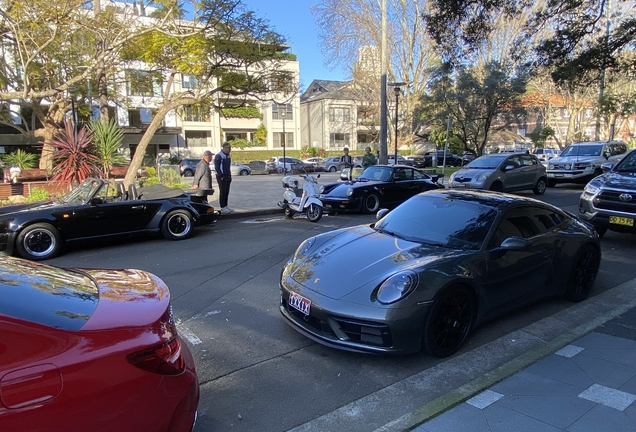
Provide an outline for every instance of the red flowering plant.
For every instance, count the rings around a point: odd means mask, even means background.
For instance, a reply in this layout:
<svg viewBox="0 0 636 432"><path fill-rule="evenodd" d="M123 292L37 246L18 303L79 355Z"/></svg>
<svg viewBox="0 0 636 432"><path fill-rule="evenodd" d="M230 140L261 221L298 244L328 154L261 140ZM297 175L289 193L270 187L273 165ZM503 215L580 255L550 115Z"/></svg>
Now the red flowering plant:
<svg viewBox="0 0 636 432"><path fill-rule="evenodd" d="M58 132L51 143L56 150L54 161L56 164L53 170L53 176L52 180L59 181L66 184L71 185L76 182L80 183L87 178L100 175L99 165L100 161L93 153L91 134L83 127L79 129L76 134L73 120L66 120L64 129Z"/></svg>

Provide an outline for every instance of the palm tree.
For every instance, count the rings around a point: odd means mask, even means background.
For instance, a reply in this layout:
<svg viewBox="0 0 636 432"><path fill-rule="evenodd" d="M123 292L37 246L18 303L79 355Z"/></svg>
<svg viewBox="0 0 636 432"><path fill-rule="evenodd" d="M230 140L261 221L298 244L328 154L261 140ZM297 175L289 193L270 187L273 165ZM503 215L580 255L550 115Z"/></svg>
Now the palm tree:
<svg viewBox="0 0 636 432"><path fill-rule="evenodd" d="M89 123L88 127L91 133L93 144L93 150L95 154L99 159L103 170L103 177L108 178L113 164L124 164L127 162L125 157L118 152L124 135L122 131L113 119L105 123L98 120L93 120Z"/></svg>

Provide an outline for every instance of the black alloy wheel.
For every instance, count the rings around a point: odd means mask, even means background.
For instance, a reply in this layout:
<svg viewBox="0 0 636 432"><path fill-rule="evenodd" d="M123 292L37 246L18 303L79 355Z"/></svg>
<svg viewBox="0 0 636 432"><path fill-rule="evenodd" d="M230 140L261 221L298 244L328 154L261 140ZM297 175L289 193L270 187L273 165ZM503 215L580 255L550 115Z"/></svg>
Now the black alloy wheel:
<svg viewBox="0 0 636 432"><path fill-rule="evenodd" d="M425 321L422 338L422 348L431 355L438 357L447 357L456 352L464 342L471 330L476 312L476 306L472 295L465 287L456 286L447 289L440 294L433 304Z"/></svg>
<svg viewBox="0 0 636 432"><path fill-rule="evenodd" d="M377 212L380 207L380 199L378 195L374 193L370 193L365 197L363 199L363 212L370 214Z"/></svg>
<svg viewBox="0 0 636 432"><path fill-rule="evenodd" d="M600 262L600 256L598 250L592 246L587 245L582 248L574 262L569 275L567 285L567 289L565 295L566 298L572 301L577 302L581 301L589 297L590 292L595 280Z"/></svg>
<svg viewBox="0 0 636 432"><path fill-rule="evenodd" d="M190 213L186 210L179 209L171 211L167 214L162 222L161 231L164 238L171 240L180 240L188 238L192 235L194 227L193 219Z"/></svg>
<svg viewBox="0 0 636 432"><path fill-rule="evenodd" d="M62 240L60 235L56 228L47 223L36 223L23 229L18 236L16 242L16 248L19 254L24 258L36 261L52 258L58 253L61 247Z"/></svg>

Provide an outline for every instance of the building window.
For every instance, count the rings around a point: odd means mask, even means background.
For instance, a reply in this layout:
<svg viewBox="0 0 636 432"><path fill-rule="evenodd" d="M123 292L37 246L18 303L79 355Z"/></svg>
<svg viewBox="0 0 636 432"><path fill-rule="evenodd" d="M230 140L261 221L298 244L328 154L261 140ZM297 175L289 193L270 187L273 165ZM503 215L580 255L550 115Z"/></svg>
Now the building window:
<svg viewBox="0 0 636 432"><path fill-rule="evenodd" d="M186 147L207 147L209 138L211 138L211 131L192 131L186 130L185 133L186 143Z"/></svg>
<svg viewBox="0 0 636 432"><path fill-rule="evenodd" d="M129 124L130 127L142 127L149 124L152 120L153 115L153 111L149 108L141 108L137 109L128 110Z"/></svg>
<svg viewBox="0 0 636 432"><path fill-rule="evenodd" d="M208 107L201 106L197 105L190 105L184 107L183 112L183 121L202 122L210 122L210 115L208 111Z"/></svg>
<svg viewBox="0 0 636 432"><path fill-rule="evenodd" d="M198 84L197 80L195 76L191 74L182 74L182 88L185 89L194 89L198 88Z"/></svg>
<svg viewBox="0 0 636 432"><path fill-rule="evenodd" d="M157 97L162 95L162 80L160 72L154 72L135 70L128 70L125 72L126 76L127 96Z"/></svg>
<svg viewBox="0 0 636 432"><path fill-rule="evenodd" d="M333 107L329 109L329 122L350 122L350 107Z"/></svg>
<svg viewBox="0 0 636 432"><path fill-rule="evenodd" d="M340 147L349 146L350 142L350 134L348 133L330 133L330 146L333 147Z"/></svg>
<svg viewBox="0 0 636 432"><path fill-rule="evenodd" d="M293 109L291 104L287 104L281 105L274 104L272 107L272 119L277 120L282 120L281 112L285 111L285 120L293 120Z"/></svg>
<svg viewBox="0 0 636 432"><path fill-rule="evenodd" d="M273 147L276 148L282 148L282 135L284 135L280 132L277 132L273 133ZM286 144L285 147L288 148L293 148L294 146L294 137L293 133L285 133Z"/></svg>

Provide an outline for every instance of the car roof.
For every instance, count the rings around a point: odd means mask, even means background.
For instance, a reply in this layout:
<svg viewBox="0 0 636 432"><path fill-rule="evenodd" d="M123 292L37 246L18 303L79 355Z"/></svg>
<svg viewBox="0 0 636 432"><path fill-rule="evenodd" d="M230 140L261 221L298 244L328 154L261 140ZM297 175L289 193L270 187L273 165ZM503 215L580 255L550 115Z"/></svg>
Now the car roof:
<svg viewBox="0 0 636 432"><path fill-rule="evenodd" d="M427 191L423 194L428 195L439 195L445 198L456 200L476 202L480 204L494 208L502 206L509 206L519 204L530 204L539 205L552 208L551 205L533 198L498 192L475 190L440 189Z"/></svg>

